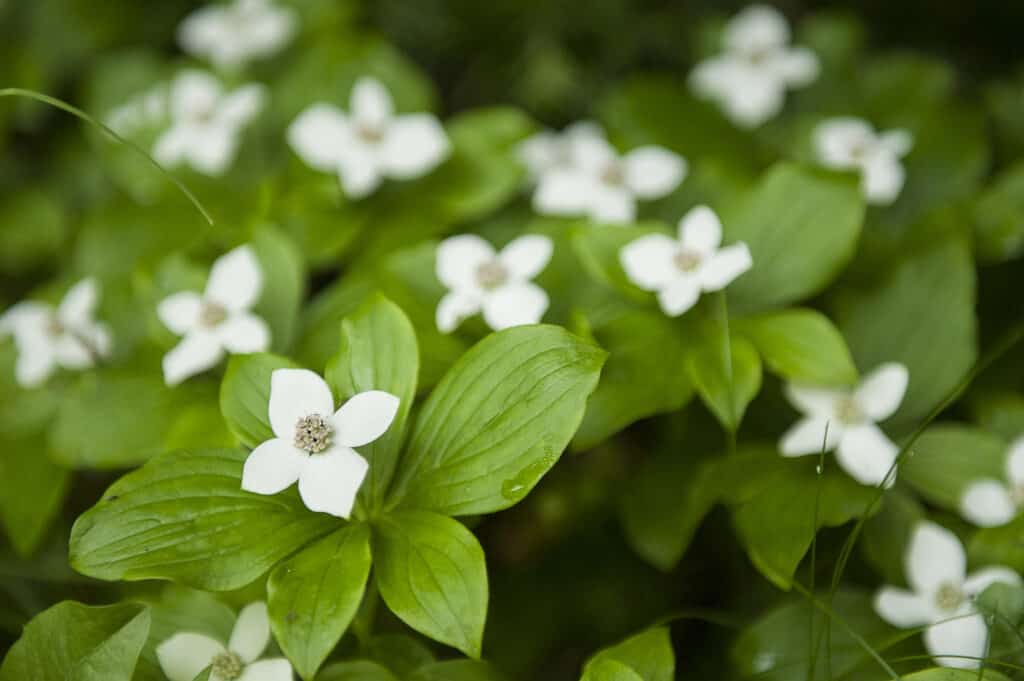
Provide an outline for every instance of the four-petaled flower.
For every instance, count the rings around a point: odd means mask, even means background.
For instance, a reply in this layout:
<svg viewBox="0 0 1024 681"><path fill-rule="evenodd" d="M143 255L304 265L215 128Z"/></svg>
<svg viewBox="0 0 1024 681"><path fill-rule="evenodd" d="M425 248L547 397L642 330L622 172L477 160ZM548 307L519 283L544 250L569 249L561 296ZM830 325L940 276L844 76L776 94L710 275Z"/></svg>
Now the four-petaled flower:
<svg viewBox="0 0 1024 681"><path fill-rule="evenodd" d="M785 393L792 405L805 415L782 436L779 446L783 456L801 456L836 450L837 462L849 475L862 484L876 486L884 482L889 487L895 480L895 460L899 450L876 424L890 417L901 404L907 388L909 377L907 367L898 363L885 363L864 377L853 391L790 383L786 386Z"/></svg>
<svg viewBox="0 0 1024 681"><path fill-rule="evenodd" d="M241 131L263 107L266 95L264 85L248 84L226 93L216 78L209 74L198 70L185 70L176 77L170 87L168 104L171 126L156 139L152 152L155 159L163 165L170 166L186 164L196 171L209 176L218 176L224 173L234 160Z"/></svg>
<svg viewBox="0 0 1024 681"><path fill-rule="evenodd" d="M270 641L270 625L266 604L262 602L253 602L241 610L226 646L220 641L205 634L194 632L179 632L159 644L156 649L157 658L166 677L171 681L193 681L205 668L210 667L210 681L293 681L292 667L286 658L259 659Z"/></svg>
<svg viewBox="0 0 1024 681"><path fill-rule="evenodd" d="M519 325L539 323L550 302L546 292L531 280L543 270L551 258L553 245L549 238L541 235L524 235L510 242L499 253L485 240L475 235L465 234L448 238L440 244L437 251L436 276L449 290L440 301L436 310L436 325L441 332L450 333L466 318L481 312L486 323L495 331Z"/></svg>
<svg viewBox="0 0 1024 681"><path fill-rule="evenodd" d="M244 464L242 489L259 494L268 495L279 493L297 481L301 498L310 510L348 518L369 466L368 462L353 449L373 442L384 434L394 420L400 400L390 393L375 390L355 394L335 412L332 393L326 382L314 372L302 369L279 369L272 372L268 416L275 438L264 442L253 450Z"/></svg>
<svg viewBox="0 0 1024 681"><path fill-rule="evenodd" d="M908 628L930 625L924 632L925 647L939 665L963 668L977 668L987 652L988 630L983 615L978 612L973 599L993 583L1021 584L1020 576L1010 568L998 566L983 568L968 576L966 572L966 555L960 540L949 530L930 522L921 522L915 527L904 558L904 571L912 591L886 586L879 590L874 601L875 610L884 620L897 627Z"/></svg>
<svg viewBox="0 0 1024 681"><path fill-rule="evenodd" d="M16 381L24 387L36 387L44 383L57 367L73 370L80 370L94 366L98 360L109 354L111 342L109 330L105 325L94 320L95 309L98 303L99 287L94 279L88 277L71 287L57 307L34 301L26 301L16 304L0 317L0 339L12 335L18 352L15 368Z"/></svg>
<svg viewBox="0 0 1024 681"><path fill-rule="evenodd" d="M737 125L748 128L759 126L779 113L782 109L787 89L802 87L814 81L820 72L817 56L809 49L789 46L790 31L786 18L770 6L756 5L744 9L726 24L723 37L724 53L708 59L697 65L690 75L691 87L701 96L717 101L729 118Z"/></svg>
<svg viewBox="0 0 1024 681"><path fill-rule="evenodd" d="M1006 524L1016 516L1024 502L1024 437L1020 437L1010 444L1005 465L1006 481L988 478L971 482L962 493L960 501L960 511L964 518L981 527L992 527Z"/></svg>
<svg viewBox="0 0 1024 681"><path fill-rule="evenodd" d="M537 180L549 172L557 170L570 170L575 166L574 149L577 141L589 138L594 139L604 139L604 130L597 124L590 121L579 121L568 126L561 132L546 130L533 134L518 145L517 152L520 160L526 167L532 180Z"/></svg>
<svg viewBox="0 0 1024 681"><path fill-rule="evenodd" d="M663 234L651 234L634 240L620 250L619 259L629 280L644 290L656 292L660 306L667 315L678 316L690 309L698 300L702 292L721 290L752 266L752 258L747 246L743 241L721 248L722 227L716 214L707 206L696 206L678 222L678 240Z"/></svg>
<svg viewBox="0 0 1024 681"><path fill-rule="evenodd" d="M663 197L675 189L685 177L687 170L686 160L667 149L652 145L639 147L621 156L602 136L590 134L576 134L562 141L568 147L563 153L570 162L568 166L556 167L541 175L533 199L533 206L537 212L548 215L565 216L585 215L597 221L613 223L634 221L636 214L636 199L650 200Z"/></svg>
<svg viewBox="0 0 1024 681"><path fill-rule="evenodd" d="M263 277L259 262L251 247L240 246L219 258L213 265L203 295L190 291L175 293L160 301L157 308L158 317L168 329L184 338L163 358L163 371L167 385L175 385L194 375L212 368L223 359L225 352L240 354L264 351L269 348L270 332L264 320L250 312L262 292Z"/></svg>
<svg viewBox="0 0 1024 681"><path fill-rule="evenodd" d="M293 10L276 6L269 0L235 0L230 4L211 4L197 10L188 15L180 25L177 33L178 41L184 51L194 56L207 59L220 69L237 69L252 60L271 56L291 40L297 26L297 19Z"/></svg>
<svg viewBox="0 0 1024 681"><path fill-rule="evenodd" d="M827 119L816 127L814 134L815 147L818 159L824 166L839 170L857 170L861 176L861 190L868 202L877 205L891 204L899 195L905 180L905 171L900 159L911 151L913 140L912 136L907 130L899 129L878 133L865 121L849 117Z"/></svg>
<svg viewBox="0 0 1024 681"><path fill-rule="evenodd" d="M450 143L442 126L434 115L427 113L395 115L391 95L382 83L371 77L362 77L355 84L350 97L350 109L347 114L336 107L325 103L314 104L299 115L288 128L287 139L293 150L310 166L321 171L338 173L344 190L349 197L358 198L371 194L385 177L402 180L414 179L426 174L446 159L450 152Z"/></svg>

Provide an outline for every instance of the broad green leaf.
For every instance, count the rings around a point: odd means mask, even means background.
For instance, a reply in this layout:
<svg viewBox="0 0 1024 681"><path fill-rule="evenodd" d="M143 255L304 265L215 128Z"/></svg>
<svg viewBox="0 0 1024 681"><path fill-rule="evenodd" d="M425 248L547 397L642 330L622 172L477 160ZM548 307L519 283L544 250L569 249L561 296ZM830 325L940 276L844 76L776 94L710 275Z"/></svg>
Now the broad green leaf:
<svg viewBox="0 0 1024 681"><path fill-rule="evenodd" d="M1005 441L978 428L952 424L940 424L927 429L915 443L909 454L900 464L899 476L926 499L954 512L959 508L961 496L965 488L972 482L982 478L1006 480L1006 463L1009 446Z"/></svg>
<svg viewBox="0 0 1024 681"><path fill-rule="evenodd" d="M1019 572L1024 572L1024 547L1019 538L1024 535L1024 515L1019 515L1014 519L1004 526L979 529L972 535L967 543L969 562L973 565L997 565L1008 566Z"/></svg>
<svg viewBox="0 0 1024 681"><path fill-rule="evenodd" d="M372 291L372 287L369 281L351 277L343 277L321 291L301 309L301 328L295 353L298 359L307 366L324 367L336 353L340 342L340 327L339 320L355 311Z"/></svg>
<svg viewBox="0 0 1024 681"><path fill-rule="evenodd" d="M385 667L369 660L355 660L355 661L335 663L325 667L321 673L316 676L316 681L399 681L398 677L394 675Z"/></svg>
<svg viewBox="0 0 1024 681"><path fill-rule="evenodd" d="M54 463L47 455L43 436L17 435L5 431L3 439L4 450L0 458L0 521L16 553L25 557L34 552L39 546L52 522L61 509L67 492L70 475L66 469Z"/></svg>
<svg viewBox="0 0 1024 681"><path fill-rule="evenodd" d="M750 340L771 370L788 380L818 385L850 385L857 381L857 372L844 339L829 319L819 312L810 309L797 308L739 319L733 322L736 332Z"/></svg>
<svg viewBox="0 0 1024 681"><path fill-rule="evenodd" d="M1024 433L1024 396L1014 392L1004 392L1000 391L979 396L971 405L974 418L983 429L1004 438L1009 441Z"/></svg>
<svg viewBox="0 0 1024 681"><path fill-rule="evenodd" d="M130 681L150 626L149 610L141 604L124 603L110 606L92 607L65 600L39 614L26 627L22 636L9 651L0 670L0 681Z"/></svg>
<svg viewBox="0 0 1024 681"><path fill-rule="evenodd" d="M1019 163L1003 171L977 198L972 209L975 254L981 259L988 262L1003 262L1020 256L1024 251L1024 163Z"/></svg>
<svg viewBox="0 0 1024 681"><path fill-rule="evenodd" d="M394 497L403 507L425 509L451 515L488 513L512 506L526 495L559 458L582 420L587 398L595 389L606 352L556 326L537 325L512 328L490 335L464 354L430 395L418 416L396 482Z"/></svg>
<svg viewBox="0 0 1024 681"><path fill-rule="evenodd" d="M847 179L808 170L788 164L778 164L768 171L746 199L736 208L721 214L726 243L742 241L748 245L753 258L753 267L728 286L730 308L738 312L752 312L778 307L807 298L819 292L832 281L854 254L864 213L864 204L858 189Z"/></svg>
<svg viewBox="0 0 1024 681"><path fill-rule="evenodd" d="M744 338L732 333L726 343L724 329L709 324L702 331L692 351L686 358L686 366L691 380L703 402L727 430L734 431L738 428L747 407L760 390L762 379L762 371L760 357L752 344Z"/></svg>
<svg viewBox="0 0 1024 681"><path fill-rule="evenodd" d="M67 235L68 228L60 203L38 190L22 189L16 192L6 193L3 205L0 209L0 272L11 274L20 274L44 263L49 258L55 257Z"/></svg>
<svg viewBox="0 0 1024 681"><path fill-rule="evenodd" d="M369 462L370 467L361 492L370 499L369 508L377 508L381 504L394 473L405 435L407 419L415 397L419 364L419 354L415 333L409 320L398 306L378 294L369 299L341 323L341 348L328 366L324 376L342 402L357 393L372 390L382 390L399 397L399 408L394 420L385 435L359 450Z"/></svg>
<svg viewBox="0 0 1024 681"><path fill-rule="evenodd" d="M98 504L77 519L70 538L70 562L75 569L88 576L109 580L169 579L208 590L231 590L247 585L292 552L337 527L338 520L328 515L308 512L293 491L271 496L256 495L240 490L240 480L246 452L234 450L210 450L206 451L179 451L162 455L112 484Z"/></svg>
<svg viewBox="0 0 1024 681"><path fill-rule="evenodd" d="M347 629L363 598L371 563L369 527L361 524L347 526L308 546L273 569L267 583L268 605L272 628L277 641L302 678L311 679Z"/></svg>
<svg viewBox="0 0 1024 681"><path fill-rule="evenodd" d="M434 661L434 655L422 638L409 635L391 633L373 636L364 646L365 657L384 666L400 678L405 678L415 670Z"/></svg>
<svg viewBox="0 0 1024 681"><path fill-rule="evenodd" d="M881 574L883 582L889 584L905 584L905 554L915 527L925 516L925 512L915 498L909 491L897 487L890 490L883 496L879 511L866 522L860 547L866 557Z"/></svg>
<svg viewBox="0 0 1024 681"><path fill-rule="evenodd" d="M484 661L462 659L464 660L450 660L438 662L433 662L419 668L409 677L409 681L504 681L505 677L497 671L495 667Z"/></svg>
<svg viewBox="0 0 1024 681"><path fill-rule="evenodd" d="M942 668L937 667L903 676L903 681L1010 681L1009 677L993 670L973 670Z"/></svg>
<svg viewBox="0 0 1024 681"><path fill-rule="evenodd" d="M293 242L274 228L264 227L256 230L252 240L252 245L261 266L263 274L263 288L254 312L266 321L271 330L271 345L274 351L283 352L290 348L297 330L299 313L305 290L305 269L301 256Z"/></svg>
<svg viewBox="0 0 1024 681"><path fill-rule="evenodd" d="M383 517L374 525L373 547L376 576L382 598L396 615L414 629L433 639L457 648L472 658L479 658L487 608L488 584L483 551L473 534L456 520L432 513L417 511L399 511Z"/></svg>
<svg viewBox="0 0 1024 681"><path fill-rule="evenodd" d="M266 441L275 437L270 426L268 409L271 385L271 376L274 370L281 368L296 368L296 364L287 358L266 353L248 355L235 355L230 358L220 389L220 410L228 427L243 445L251 449Z"/></svg>
<svg viewBox="0 0 1024 681"><path fill-rule="evenodd" d="M579 224L574 231L572 238L572 244L578 258L583 267L592 278L618 292L630 300L655 306L655 296L636 287L628 278L622 266L619 254L626 245L643 236L653 233L668 233L668 227L660 223L650 222L639 225L622 226L610 230L607 225Z"/></svg>
<svg viewBox="0 0 1024 681"><path fill-rule="evenodd" d="M644 681L641 677L627 665L611 659L605 659L588 666L584 672L581 681Z"/></svg>
<svg viewBox="0 0 1024 681"><path fill-rule="evenodd" d="M675 677L675 659L668 628L664 627L656 627L631 637L620 643L599 652L587 663L584 673L585 679L590 669L610 660L625 665L644 681L673 681Z"/></svg>

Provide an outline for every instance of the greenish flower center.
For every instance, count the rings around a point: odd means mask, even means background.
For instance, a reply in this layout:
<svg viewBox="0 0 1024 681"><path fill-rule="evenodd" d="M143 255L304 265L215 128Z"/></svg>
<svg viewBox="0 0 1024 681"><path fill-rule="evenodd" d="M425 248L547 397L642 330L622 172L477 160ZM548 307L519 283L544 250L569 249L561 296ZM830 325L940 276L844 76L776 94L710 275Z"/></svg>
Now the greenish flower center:
<svg viewBox="0 0 1024 681"><path fill-rule="evenodd" d="M333 429L327 419L318 414L312 414L300 418L296 424L294 440L294 445L298 448L313 454L321 453L330 446L333 433Z"/></svg>
<svg viewBox="0 0 1024 681"><path fill-rule="evenodd" d="M937 607L943 611L955 611L965 602L966 596L960 587L951 583L947 582L940 585L935 595L935 602Z"/></svg>
<svg viewBox="0 0 1024 681"><path fill-rule="evenodd" d="M234 681L240 677L244 669L244 665L241 659L236 653L228 651L218 655L212 660L211 667L212 674L225 681Z"/></svg>
<svg viewBox="0 0 1024 681"><path fill-rule="evenodd" d="M864 416L856 402L852 397L845 397L840 399L836 406L836 416L839 421L846 424L852 424L862 421Z"/></svg>
<svg viewBox="0 0 1024 681"><path fill-rule="evenodd" d="M62 322L58 319L55 314L49 317L46 328L48 334L53 337L57 337L62 335L65 333L66 329Z"/></svg>
<svg viewBox="0 0 1024 681"><path fill-rule="evenodd" d="M508 270L502 263L497 260L492 260L479 266L476 273L476 278L480 287L486 290L491 290L497 288L506 282L508 278Z"/></svg>
<svg viewBox="0 0 1024 681"><path fill-rule="evenodd" d="M688 249L680 249L675 255L673 259L674 263L679 270L685 273L690 273L696 270L703 260L700 254Z"/></svg>
<svg viewBox="0 0 1024 681"><path fill-rule="evenodd" d="M604 183L610 185L623 185L625 181L625 175L620 163L613 161L607 164L601 174L601 178Z"/></svg>
<svg viewBox="0 0 1024 681"><path fill-rule="evenodd" d="M210 301L204 301L200 310L200 324L205 327L210 328L214 327L223 322L227 317L227 312L226 308L218 303Z"/></svg>
<svg viewBox="0 0 1024 681"><path fill-rule="evenodd" d="M381 142L383 138L383 132L377 127L365 124L357 124L356 129L356 135L365 142L371 144L375 144Z"/></svg>

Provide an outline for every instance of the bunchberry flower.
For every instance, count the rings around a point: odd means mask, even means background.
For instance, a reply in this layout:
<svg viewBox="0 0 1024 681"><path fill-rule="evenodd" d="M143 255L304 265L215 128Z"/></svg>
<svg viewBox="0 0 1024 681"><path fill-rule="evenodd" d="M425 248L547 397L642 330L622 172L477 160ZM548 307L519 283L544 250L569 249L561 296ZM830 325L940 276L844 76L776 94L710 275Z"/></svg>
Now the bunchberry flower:
<svg viewBox="0 0 1024 681"><path fill-rule="evenodd" d="M190 13L180 25L178 31L178 41L184 51L194 56L207 59L217 67L230 70L236 69L253 60L272 56L287 44L295 33L298 21L294 11L289 8L276 6L271 0L235 0L226 4L211 4Z"/></svg>
<svg viewBox="0 0 1024 681"><path fill-rule="evenodd" d="M1005 481L988 478L972 482L965 488L960 501L960 508L962 516L980 527L992 527L1006 524L1016 516L1024 501L1024 437L1016 439L1010 446L1005 466Z"/></svg>
<svg viewBox="0 0 1024 681"><path fill-rule="evenodd" d="M860 173L862 193L869 203L883 205L892 203L898 196L905 182L905 171L900 159L912 150L913 138L908 131L900 129L878 133L867 122L854 118L845 117L829 119L819 124L814 133L815 147L819 161L826 167L841 170L855 170Z"/></svg>
<svg viewBox="0 0 1024 681"><path fill-rule="evenodd" d="M537 180L547 173L558 170L570 170L576 166L576 160L574 156L575 146L579 140L604 138L604 132L599 125L590 121L579 121L568 126L561 132L546 130L536 133L520 143L517 149L519 158L526 167L532 180Z"/></svg>

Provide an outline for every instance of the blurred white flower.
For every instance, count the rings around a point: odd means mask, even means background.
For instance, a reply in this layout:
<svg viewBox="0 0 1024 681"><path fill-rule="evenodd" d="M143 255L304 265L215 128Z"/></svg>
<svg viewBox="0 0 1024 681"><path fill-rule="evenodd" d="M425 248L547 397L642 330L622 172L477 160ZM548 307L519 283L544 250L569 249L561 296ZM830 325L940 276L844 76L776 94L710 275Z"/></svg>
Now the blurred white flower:
<svg viewBox="0 0 1024 681"><path fill-rule="evenodd" d="M931 522L921 522L915 528L904 558L905 575L912 591L886 586L879 590L874 601L875 610L885 620L896 627L911 628L929 625L924 634L925 647L939 665L962 668L977 668L988 651L988 630L983 615L978 612L973 599L994 583L1021 584L1020 576L1010 568L998 566L983 568L970 575L966 575L966 558L963 545L952 532Z"/></svg>
<svg viewBox="0 0 1024 681"><path fill-rule="evenodd" d="M805 415L783 435L779 445L782 454L789 457L817 454L835 449L838 463L849 475L862 484L875 486L884 483L887 488L895 481L895 469L890 477L886 477L894 463L899 450L876 424L892 415L902 402L908 385L909 376L907 368L899 363L886 363L864 377L858 386L851 391L790 383L786 386L785 393L792 405Z"/></svg>
<svg viewBox="0 0 1024 681"><path fill-rule="evenodd" d="M297 481L301 498L310 510L348 519L369 466L366 460L352 448L372 443L386 432L397 413L399 398L384 391L369 391L355 394L335 412L332 393L326 382L314 372L303 369L278 369L272 373L268 415L275 438L262 443L251 452L244 465L241 489L266 496L279 493Z"/></svg>
<svg viewBox="0 0 1024 681"><path fill-rule="evenodd" d="M981 527L992 527L1006 524L1016 516L1024 502L1024 437L1020 437L1010 445L1005 466L1006 480L984 479L971 482L965 489L960 499L960 511L964 518Z"/></svg>
<svg viewBox="0 0 1024 681"><path fill-rule="evenodd" d="M217 67L230 70L236 69L253 60L271 56L284 47L294 36L298 23L296 13L290 8L276 6L271 0L235 0L224 4L210 4L189 14L179 26L177 37L179 43L184 51L194 56L207 59Z"/></svg>
<svg viewBox="0 0 1024 681"><path fill-rule="evenodd" d="M9 335L13 337L18 353L15 368L16 381L23 387L36 387L43 384L58 367L71 370L79 370L92 367L110 352L111 340L109 330L105 324L95 321L94 317L99 298L99 286L93 278L85 278L71 287L57 307L34 301L24 301L13 306L0 317L0 340Z"/></svg>
<svg viewBox="0 0 1024 681"><path fill-rule="evenodd" d="M293 677L291 664L284 658L259 659L270 642L270 625L266 604L262 602L253 602L242 609L226 646L220 641L205 634L194 632L179 632L159 644L156 649L157 658L165 676L171 681L193 681L205 668L210 667L210 681L292 681Z"/></svg>
<svg viewBox="0 0 1024 681"><path fill-rule="evenodd" d="M258 84L245 85L226 93L216 78L202 71L187 70L180 73L170 85L168 105L171 126L157 138L153 148L153 156L162 165L173 166L185 163L198 172L211 176L218 176L224 173L234 160L241 131L264 106L266 95L265 87Z"/></svg>
<svg viewBox="0 0 1024 681"><path fill-rule="evenodd" d="M574 146L579 139L604 139L604 130L597 124L590 121L579 121L568 126L561 132L546 130L536 133L519 144L517 148L518 156L527 169L532 180L536 180L551 171L571 169L577 164L574 155Z"/></svg>
<svg viewBox="0 0 1024 681"><path fill-rule="evenodd" d="M167 113L167 95L166 86L158 86L131 99L127 102L110 111L105 118L106 125L120 135L131 135L141 129L157 126L165 120Z"/></svg>
<svg viewBox="0 0 1024 681"><path fill-rule="evenodd" d="M220 257L213 265L203 295L190 291L177 292L160 301L157 308L158 317L168 329L184 339L163 357L163 370L167 385L175 385L194 375L214 367L223 359L225 352L238 354L265 351L269 347L270 333L265 321L251 312L262 291L263 277L259 262L250 246L241 246Z"/></svg>
<svg viewBox="0 0 1024 681"><path fill-rule="evenodd" d="M701 96L717 101L734 124L747 128L757 127L778 114L782 109L787 90L808 85L817 78L819 71L818 57L808 48L790 47L790 30L785 17L772 7L755 5L746 8L730 20L725 28L723 38L724 52L697 65L690 75L691 87Z"/></svg>
<svg viewBox="0 0 1024 681"><path fill-rule="evenodd" d="M550 302L546 292L531 281L545 268L553 252L553 242L547 237L539 235L524 235L510 242L499 253L485 240L475 235L466 234L451 237L441 242L437 250L436 276L449 289L436 308L436 325L441 332L450 333L466 318L481 312L486 323L493 331L519 325L539 323Z"/></svg>
<svg viewBox="0 0 1024 681"><path fill-rule="evenodd" d="M352 198L364 197L376 190L383 178L406 180L426 175L450 155L450 143L442 126L434 115L427 113L396 115L390 92L373 77L362 77L356 83L351 94L348 114L326 103L314 104L301 113L289 126L287 137L290 146L305 163L318 170L338 173L345 193Z"/></svg>
<svg viewBox="0 0 1024 681"><path fill-rule="evenodd" d="M636 199L650 200L663 197L675 189L686 176L687 166L685 159L667 149L652 145L639 147L621 156L603 137L587 134L578 134L566 140L570 165L551 169L540 176L533 200L534 209L545 215L568 216L586 215L599 222L631 222L636 218Z"/></svg>
<svg viewBox="0 0 1024 681"><path fill-rule="evenodd" d="M690 309L698 300L702 292L721 290L752 266L752 259L747 244L740 242L721 248L722 228L717 216L708 206L696 206L678 222L678 240L663 234L651 234L637 239L624 246L619 253L619 259L629 280L644 290L656 292L660 306L667 315L678 316Z"/></svg>
<svg viewBox="0 0 1024 681"><path fill-rule="evenodd" d="M861 190L869 203L882 205L891 204L898 196L904 184L905 172L900 159L911 151L913 143L912 135L908 131L900 129L878 133L865 121L850 116L825 120L816 127L814 134L816 152L820 162L827 167L840 170L858 170L861 176Z"/></svg>

